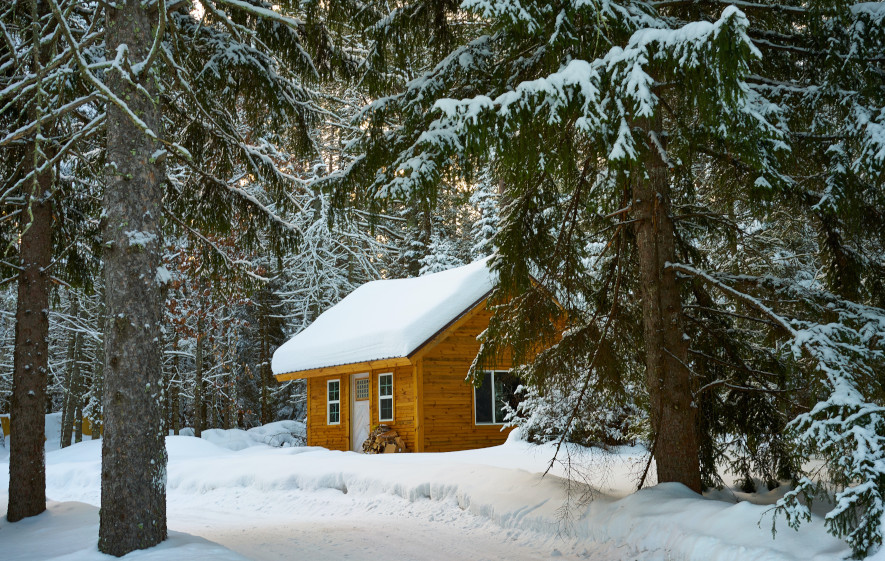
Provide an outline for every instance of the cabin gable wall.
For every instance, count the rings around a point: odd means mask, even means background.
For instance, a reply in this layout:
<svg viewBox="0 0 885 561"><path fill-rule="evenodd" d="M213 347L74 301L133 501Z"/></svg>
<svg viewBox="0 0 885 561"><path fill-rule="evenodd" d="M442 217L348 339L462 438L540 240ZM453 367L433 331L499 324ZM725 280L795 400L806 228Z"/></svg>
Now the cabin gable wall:
<svg viewBox="0 0 885 561"><path fill-rule="evenodd" d="M478 448L503 444L511 429L502 429L502 425L476 425L474 415L474 388L465 380L470 367L479 349L478 335L488 327L491 312L483 306L422 357L419 367L423 392L421 407L423 411L423 451L438 452ZM495 369L508 370L512 365L507 359L503 364L497 365Z"/></svg>

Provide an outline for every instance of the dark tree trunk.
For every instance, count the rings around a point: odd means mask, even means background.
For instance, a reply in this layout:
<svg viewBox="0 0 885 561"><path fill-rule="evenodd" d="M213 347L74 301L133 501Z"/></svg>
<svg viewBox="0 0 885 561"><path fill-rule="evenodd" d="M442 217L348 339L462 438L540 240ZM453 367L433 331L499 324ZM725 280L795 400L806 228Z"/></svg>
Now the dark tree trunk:
<svg viewBox="0 0 885 561"><path fill-rule="evenodd" d="M21 237L20 253L22 269L19 275L16 315L13 381L10 412L9 496L7 518L11 523L45 511L45 422L44 412L48 379L48 316L50 281L48 269L52 253L52 203L44 197L51 191L52 173L48 172L39 176L36 196L30 199L31 220Z"/></svg>
<svg viewBox="0 0 885 561"><path fill-rule="evenodd" d="M156 279L162 243L160 222L164 175L163 160L155 155L163 146L149 137L119 106L107 104L107 184L104 201L105 293L107 319L105 326L104 413L104 437L102 441L102 488L98 550L117 556L158 544L167 537L165 484L167 459L162 424L162 352L163 290ZM136 65L147 58L157 17L142 0L121 0L107 7L106 47L108 59L116 58L120 45L127 45L129 62ZM149 70L137 78L137 88L123 79L119 71L107 71L108 86L153 133L162 136L162 122L156 78Z"/></svg>
<svg viewBox="0 0 885 561"><path fill-rule="evenodd" d="M80 378L80 358L82 342L82 337L79 332L75 332L72 337L68 354L69 368L66 383L62 418L61 447L71 446L72 436L76 432L80 432L80 438L77 442L82 441L82 416L78 417L78 413L82 405L82 384ZM71 313L79 317L79 305L75 298L72 303ZM79 430L75 430L75 423L79 423Z"/></svg>
<svg viewBox="0 0 885 561"><path fill-rule="evenodd" d="M195 352L195 378L194 401L194 431L196 437L201 437L205 416L204 392L203 377L203 345L202 322L198 316L196 349Z"/></svg>
<svg viewBox="0 0 885 561"><path fill-rule="evenodd" d="M70 428L71 422L71 414L69 410L70 404L71 382L72 371L69 367L67 374L64 378L62 387L64 392L62 400L61 422L60 433L60 447L64 448L70 445L71 441L71 432ZM73 350L74 344L73 337L69 343L68 354L68 364L73 365Z"/></svg>
<svg viewBox="0 0 885 561"><path fill-rule="evenodd" d="M92 382L93 399L95 403L102 404L103 400L104 364L104 348L102 343L97 346L96 351L95 363ZM91 419L92 425L92 440L100 439L102 433L103 417L103 408L100 404L99 407L93 407ZM106 321L106 315L102 309L99 313L98 322L99 325L104 325Z"/></svg>
<svg viewBox="0 0 885 561"><path fill-rule="evenodd" d="M49 411L48 380L49 325L48 317L50 282L49 270L52 254L52 226L53 218L51 198L54 177L52 168L37 174L34 182L25 187L24 197L27 210L22 221L24 225L20 240L20 266L16 310L15 343L13 354L13 384L10 402L10 430L9 485L7 518L11 523L41 513L46 509L45 486L45 412ZM36 30L33 36L33 68L36 72L38 82L43 80L43 67L50 55L47 45L39 46L40 39ZM30 121L44 118L40 88L27 112ZM32 0L30 8L35 30L41 28L37 23L46 14L47 4ZM31 170L45 162L46 158L40 156L40 146L36 137L28 155ZM51 136L51 132L38 127L37 134ZM52 158L51 152L44 155Z"/></svg>
<svg viewBox="0 0 885 561"><path fill-rule="evenodd" d="M225 367L226 390L225 397L224 420L223 428L227 429L234 428L234 410L236 406L236 385L234 375L229 365Z"/></svg>
<svg viewBox="0 0 885 561"><path fill-rule="evenodd" d="M171 410L170 394L171 374L168 368L165 367L165 359L163 359L162 376L161 382L162 392L161 400L162 406L161 417L162 431L164 435L169 435L171 423L170 424Z"/></svg>
<svg viewBox="0 0 885 561"><path fill-rule="evenodd" d="M270 312L263 307L260 313L262 313L261 324L261 358L260 366L261 392L261 409L259 422L263 425L270 423L273 419L270 402L270 391L269 374L268 372L270 363L267 319L266 314Z"/></svg>
<svg viewBox="0 0 885 561"><path fill-rule="evenodd" d="M177 353L179 349L177 334L173 342L173 348L176 352L173 358L173 362L168 389L168 400L170 412L169 425L173 431L173 435L179 435L180 429L180 423L179 418L180 412L179 399L179 357Z"/></svg>
<svg viewBox="0 0 885 561"><path fill-rule="evenodd" d="M73 420L74 439L76 443L82 441L82 429L83 417L82 413L84 388L83 379L81 368L82 356L82 333L75 333L73 360L72 367L70 395L74 411Z"/></svg>
<svg viewBox="0 0 885 561"><path fill-rule="evenodd" d="M180 435L180 400L178 383L174 381L170 389L171 411L171 426L174 435Z"/></svg>
<svg viewBox="0 0 885 561"><path fill-rule="evenodd" d="M646 178L638 177L633 184L633 211L639 263L648 388L650 399L650 417L656 437L654 452L659 482L680 482L696 492L701 492L701 484L696 423L696 409L693 403L691 373L687 366L687 343L683 337L681 297L675 271L664 266L668 262L675 262L675 232L670 210L668 169L656 150L651 149L645 159Z"/></svg>
<svg viewBox="0 0 885 561"><path fill-rule="evenodd" d="M83 430L83 417L82 400L79 396L75 415L76 423L74 429L74 442L78 443L82 442Z"/></svg>

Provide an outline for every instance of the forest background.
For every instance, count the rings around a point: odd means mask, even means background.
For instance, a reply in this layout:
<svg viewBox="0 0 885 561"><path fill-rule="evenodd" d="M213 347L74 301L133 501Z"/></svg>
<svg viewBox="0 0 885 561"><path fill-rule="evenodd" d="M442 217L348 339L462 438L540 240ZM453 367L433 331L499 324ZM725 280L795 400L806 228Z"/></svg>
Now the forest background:
<svg viewBox="0 0 885 561"><path fill-rule="evenodd" d="M791 525L808 519L807 498L829 497L828 527L863 556L882 545L885 477L885 397L882 342L885 338L885 9L881 2L686 2L681 0L522 2L517 0L400 2L213 0L125 1L13 0L0 9L0 67L2 294L0 409L12 412L23 444L11 458L10 520L41 511L40 478L20 479L42 467L42 413L63 410L63 445L82 438L76 418L104 426L108 493L125 510L124 494L146 508L145 531L115 535L103 506L100 549L117 554L164 538L162 435L183 428L244 427L303 415L303 386L275 383L269 367L272 350L364 281L433 273L489 255L501 281L493 296L495 315L469 378L475 380L500 352L514 352L525 390L511 417L536 441L573 441L604 446L640 438L656 459L658 480L681 482L695 490L720 485L722 469L742 477L747 487L793 485L778 507ZM150 429L142 450L115 463L115 428L136 419ZM126 488L126 472L143 463L144 494ZM821 473L804 472L810 457L826 460Z"/></svg>

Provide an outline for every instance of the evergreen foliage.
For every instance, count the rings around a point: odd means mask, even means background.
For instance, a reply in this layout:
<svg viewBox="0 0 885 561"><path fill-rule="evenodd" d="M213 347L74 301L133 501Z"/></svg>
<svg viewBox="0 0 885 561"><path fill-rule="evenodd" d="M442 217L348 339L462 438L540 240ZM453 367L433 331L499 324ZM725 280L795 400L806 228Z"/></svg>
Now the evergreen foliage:
<svg viewBox="0 0 885 561"><path fill-rule="evenodd" d="M158 148L149 163L163 165L164 266L156 278L167 287L164 380L167 429L249 426L302 413L303 387L295 382L278 386L268 370L272 349L362 283L375 278L424 275L489 255L501 282L491 297L495 314L469 376L475 381L505 353L512 353L526 398L510 415L534 439L609 444L642 437L662 464L679 455L686 485L721 486L720 466L741 478L747 490L792 479L793 487L777 505L792 527L810 518L811 499L831 497L828 529L849 542L858 558L882 547L885 506L885 398L880 374L885 366L885 87L885 11L880 4L829 0L739 3L673 0L458 0L367 3L361 1L155 0L141 3L155 21L156 38L143 60L124 49L105 55L110 4L67 0L12 0L0 8L0 264L2 364L11 364L13 294L4 286L20 277L19 237L35 225L39 205L51 200L51 282L47 408L64 410L68 430L82 414L98 422L103 384L102 282L95 282L101 250L99 202L106 184L108 114L118 111ZM157 88L164 121L154 130L109 85L146 79ZM802 470L812 455L826 460L826 482ZM673 439L674 417L698 436ZM0 374L0 400L13 384Z"/></svg>
<svg viewBox="0 0 885 561"><path fill-rule="evenodd" d="M534 2L469 0L403 41L412 47L423 33L457 38L450 51L428 51L422 72L368 104L355 119L365 133L350 145L358 156L351 165L325 180L327 186L376 208L391 199L429 201L457 178L471 180L487 169L502 187L502 215L493 264L500 276L494 317L473 370L475 375L508 347L522 364L524 380L542 397L577 386L566 426L578 419L603 382L612 394L646 385L642 353L656 352L640 332L637 273L643 259L636 249L636 186L665 173L657 198L674 225L675 247L663 270L678 277L687 358L676 358L691 374L691 400L698 405L699 463L706 485L717 484L717 461L747 479L757 475L767 482L796 475L798 486L779 505L793 525L809 516L798 497L824 491L798 472L803 458L822 453L839 488L828 522L833 533L846 537L859 556L881 545L881 391L872 374L881 368L882 290L882 239L883 91L881 84L882 11L877 4L818 2L809 5L747 4L744 11L714 3L654 2ZM391 18L379 17L371 32L409 34ZM565 332L553 327L563 310L568 320ZM535 357L537 347L557 343Z"/></svg>

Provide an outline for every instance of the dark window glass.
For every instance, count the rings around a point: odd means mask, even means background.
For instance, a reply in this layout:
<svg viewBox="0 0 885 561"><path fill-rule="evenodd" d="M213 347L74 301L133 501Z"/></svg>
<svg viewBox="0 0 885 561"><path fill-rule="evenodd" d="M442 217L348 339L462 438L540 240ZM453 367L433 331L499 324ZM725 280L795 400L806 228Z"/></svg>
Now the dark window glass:
<svg viewBox="0 0 885 561"><path fill-rule="evenodd" d="M393 419L392 374L379 375L379 421L392 421Z"/></svg>
<svg viewBox="0 0 885 561"><path fill-rule="evenodd" d="M392 408L392 399L385 399L380 401L380 420L391 420L393 415Z"/></svg>
<svg viewBox="0 0 885 561"><path fill-rule="evenodd" d="M506 404L514 410L519 402L516 396L516 389L519 384L518 379L513 375L507 372L494 372L495 402L495 423L505 423L505 416L504 405Z"/></svg>
<svg viewBox="0 0 885 561"><path fill-rule="evenodd" d="M340 422L340 381L329 381L327 385L328 400L328 424L336 424Z"/></svg>
<svg viewBox="0 0 885 561"><path fill-rule="evenodd" d="M379 393L381 397L388 396L392 396L392 375L388 374L389 375L383 375L379 377Z"/></svg>
<svg viewBox="0 0 885 561"><path fill-rule="evenodd" d="M483 376L481 384L474 389L475 395L476 423L494 423L492 401L493 390L492 373L486 372Z"/></svg>

